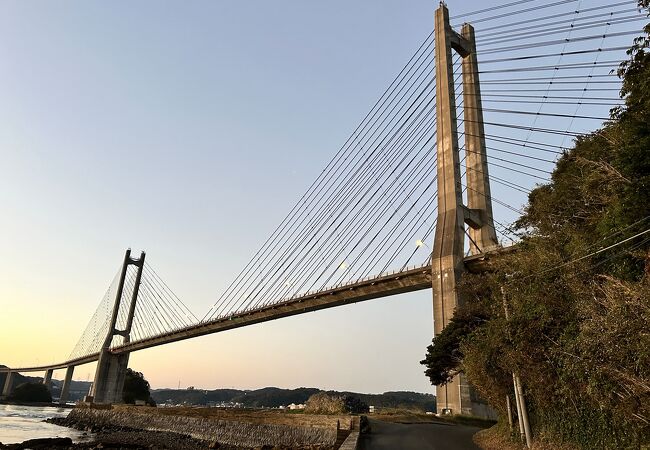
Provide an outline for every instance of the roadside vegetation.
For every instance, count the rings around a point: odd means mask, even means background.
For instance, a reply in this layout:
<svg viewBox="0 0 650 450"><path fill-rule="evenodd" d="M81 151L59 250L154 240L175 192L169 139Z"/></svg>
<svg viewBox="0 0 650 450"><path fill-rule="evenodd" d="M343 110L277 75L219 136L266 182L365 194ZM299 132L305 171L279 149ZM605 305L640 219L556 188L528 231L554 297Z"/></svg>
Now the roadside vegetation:
<svg viewBox="0 0 650 450"><path fill-rule="evenodd" d="M322 391L311 396L307 401L305 407L305 413L314 414L358 414L367 413L369 409L368 405L363 402L357 397L349 395L332 395Z"/></svg>
<svg viewBox="0 0 650 450"><path fill-rule="evenodd" d="M624 107L611 111L611 120L600 129L580 139L559 159L550 183L533 189L523 215L512 227L522 238L517 250L499 259L490 273L466 276L461 289L464 301L450 325L434 340L422 362L433 385L443 383L462 370L483 397L506 418L505 397L510 396L513 406L512 371L518 372L523 383L534 439L555 442L555 448L611 449L638 448L650 442L650 232L650 160L650 25L646 26L645 35L636 39L618 73L623 82ZM502 424L489 433L509 434L509 428ZM649 0L640 0L639 6L649 10ZM509 309L509 320L505 320L504 307Z"/></svg>

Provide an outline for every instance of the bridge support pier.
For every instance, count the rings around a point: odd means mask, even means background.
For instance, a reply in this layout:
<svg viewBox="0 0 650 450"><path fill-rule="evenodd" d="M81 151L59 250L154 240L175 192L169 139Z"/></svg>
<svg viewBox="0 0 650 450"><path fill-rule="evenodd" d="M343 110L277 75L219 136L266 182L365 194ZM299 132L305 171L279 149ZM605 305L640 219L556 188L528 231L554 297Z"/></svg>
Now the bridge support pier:
<svg viewBox="0 0 650 450"><path fill-rule="evenodd" d="M11 395L12 391L13 391L12 386L13 382L14 372L7 372L2 392L2 397L5 398Z"/></svg>
<svg viewBox="0 0 650 450"><path fill-rule="evenodd" d="M110 326L98 360L94 381L89 396L95 404L122 403L122 393L127 370L129 357L128 353L118 355L111 353L110 349L114 336L122 336L125 344L130 341L130 333L132 326L145 258L145 254L143 251L139 259L130 258L130 248L126 252L114 304ZM137 272L126 320L123 331L117 328L118 315L122 301L125 279L129 265L137 266Z"/></svg>
<svg viewBox="0 0 650 450"><path fill-rule="evenodd" d="M53 374L54 369L47 369L44 376L43 380L43 384L47 386L49 390L51 387L51 382Z"/></svg>
<svg viewBox="0 0 650 450"><path fill-rule="evenodd" d="M64 380L59 399L59 404L65 404L68 399L70 387L72 381L72 377L74 372L74 366L67 367L65 376Z"/></svg>
<svg viewBox="0 0 650 450"><path fill-rule="evenodd" d="M109 352L102 352L99 359L94 383L91 391L92 401L99 404L122 403L122 393L128 364L129 354L119 355L114 355Z"/></svg>
<svg viewBox="0 0 650 450"><path fill-rule="evenodd" d="M448 9L443 4L435 12L436 109L437 119L437 158L438 214L431 261L433 297L434 332L437 336L448 324L462 300L457 289L464 271L465 233L470 237L470 252L479 253L498 245L492 221L492 212L484 137L474 33L470 24L464 24L462 34L457 33L450 27ZM488 415L485 405L474 403L477 398L464 375L460 374L447 384L436 388L438 413L446 414ZM465 98L465 142L466 146L468 207L463 204L463 190L461 182L459 149L456 113L452 49L463 57L463 87ZM466 224L471 228L468 233L465 229Z"/></svg>

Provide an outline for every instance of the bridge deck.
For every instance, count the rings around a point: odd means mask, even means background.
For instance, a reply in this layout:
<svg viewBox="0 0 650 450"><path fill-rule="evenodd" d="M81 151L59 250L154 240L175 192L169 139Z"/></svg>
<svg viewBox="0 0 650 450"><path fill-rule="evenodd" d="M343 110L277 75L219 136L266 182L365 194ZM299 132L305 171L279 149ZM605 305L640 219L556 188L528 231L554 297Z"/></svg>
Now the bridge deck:
<svg viewBox="0 0 650 450"><path fill-rule="evenodd" d="M207 322L200 323L151 338L116 347L112 351L116 353L130 352L182 340L237 328L290 316L348 304L404 293L431 288L431 269L429 265L419 268L378 277L306 295L275 304Z"/></svg>
<svg viewBox="0 0 650 450"><path fill-rule="evenodd" d="M388 296L432 288L431 265L426 265L421 267L362 280L351 284L339 286L326 290L307 294L282 302L210 321L199 323L150 338L129 343L110 349L115 354L127 353L196 337L251 325L290 316L328 308L380 298ZM31 372L65 368L97 361L99 352L84 357L49 365L17 368L0 368L0 372ZM485 269L485 264L491 254L509 251L514 247L509 247L493 252L468 257L465 261L467 269L471 272L478 272Z"/></svg>

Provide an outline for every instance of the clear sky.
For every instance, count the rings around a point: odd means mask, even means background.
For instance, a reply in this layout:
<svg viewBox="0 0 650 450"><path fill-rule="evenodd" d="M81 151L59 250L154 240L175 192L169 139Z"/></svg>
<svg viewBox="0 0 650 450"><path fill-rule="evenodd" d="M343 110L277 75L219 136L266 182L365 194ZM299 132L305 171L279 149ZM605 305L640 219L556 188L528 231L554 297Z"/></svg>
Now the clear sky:
<svg viewBox="0 0 650 450"><path fill-rule="evenodd" d="M123 2L73 1L59 2L2 0L0 8L0 363L12 366L65 360L111 281L127 247L147 250L147 259L173 290L199 317L204 314L326 164L433 27L434 1L261 1ZM289 318L132 354L130 366L144 373L154 387L198 386L203 388L316 387L373 392L392 390L433 391L419 363L433 334L431 292L425 291ZM486 7L485 1L448 2L453 14ZM92 366L77 368L75 379L92 379Z"/></svg>

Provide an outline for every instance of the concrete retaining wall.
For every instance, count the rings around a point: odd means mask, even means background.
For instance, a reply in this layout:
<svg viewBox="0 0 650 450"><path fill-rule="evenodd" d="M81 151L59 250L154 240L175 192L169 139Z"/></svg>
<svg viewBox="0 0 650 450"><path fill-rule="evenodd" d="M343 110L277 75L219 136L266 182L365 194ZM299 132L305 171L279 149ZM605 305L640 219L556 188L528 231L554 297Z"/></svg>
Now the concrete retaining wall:
<svg viewBox="0 0 650 450"><path fill-rule="evenodd" d="M79 423L103 427L117 426L134 428L151 431L165 431L188 435L194 438L226 444L253 447L264 445L274 445L295 446L312 444L323 445L333 445L337 440L337 429L312 428L284 425L256 424L244 422L216 420L193 417L162 415L142 413L132 410L121 410L117 409L105 410L85 408L76 408L70 412L68 419Z"/></svg>
<svg viewBox="0 0 650 450"><path fill-rule="evenodd" d="M355 431L353 431L342 444L339 448L339 450L356 450L358 447L359 436L359 432Z"/></svg>

